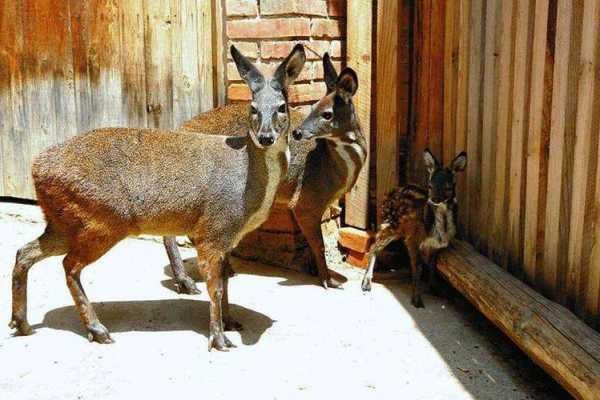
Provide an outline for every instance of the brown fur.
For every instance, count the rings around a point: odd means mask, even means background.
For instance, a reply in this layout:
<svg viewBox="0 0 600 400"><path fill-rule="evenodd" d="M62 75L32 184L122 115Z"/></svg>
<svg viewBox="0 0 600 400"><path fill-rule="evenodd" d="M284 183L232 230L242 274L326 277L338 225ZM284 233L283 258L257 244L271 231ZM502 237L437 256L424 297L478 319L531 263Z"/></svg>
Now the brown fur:
<svg viewBox="0 0 600 400"><path fill-rule="evenodd" d="M463 170L466 163L466 154L462 153L452 162L452 168L443 169L427 149L424 155L429 170L428 189L413 185L409 185L392 190L385 198L382 205L382 216L383 222L378 228L375 239L369 250L369 265L362 282L362 290L367 291L371 290L371 285L377 254L393 241L403 240L409 255L412 278L412 304L416 307L423 307L420 284L422 269L422 261L430 266L430 283L434 275L433 264L436 253L448 246L456 233L455 225L457 209L454 182L454 173ZM441 195L441 201L433 202L437 197Z"/></svg>
<svg viewBox="0 0 600 400"><path fill-rule="evenodd" d="M210 327L209 348L224 350L233 346L224 334L224 323L230 322L227 302L227 255L249 231L256 229L267 217L279 183L286 177L288 142L289 116L284 114L275 119L282 132L264 124L244 137L233 137L218 135L200 135L185 130L175 131L117 128L100 129L83 134L46 150L35 159L32 170L36 193L47 222L44 234L18 251L13 276L13 313L10 325L21 334L32 333L27 321L26 296L27 273L33 264L48 256L66 254L63 261L67 284L91 340L106 344L112 341L108 331L100 322L80 283L80 274L84 267L95 261L125 237L142 234L189 236L195 244L205 274L210 302ZM283 97L281 90L298 75L305 59L303 47L297 46L281 64L272 80L267 80L233 47L232 54L252 77L253 96Z"/></svg>
<svg viewBox="0 0 600 400"><path fill-rule="evenodd" d="M291 156L287 176L278 189L275 202L287 205L292 211L295 219L308 242L316 264L321 283L324 287L341 285L330 276L325 258L321 224L322 217L326 210L352 188L365 161L367 152L366 141L361 132L351 100L339 107L347 109L347 114L339 114L345 119L339 123L339 129L326 128L326 139L320 135L314 135L313 140L293 140L289 143ZM247 126L248 103L239 103L224 106L200 115L182 125L186 129L204 134L220 133L211 120L218 118L222 124L238 127L241 133ZM172 260L172 266L181 291L186 292L182 265L175 256ZM335 93L329 91L314 108L318 111L321 107L332 107ZM359 146L360 154L353 156L351 171L342 156L353 146ZM291 127L300 127L304 117L301 112L291 109L290 113ZM177 251L174 238L164 240L169 252ZM331 79L337 79L337 75L326 54L323 62L332 68L329 70ZM348 132L352 132L352 139L347 136Z"/></svg>

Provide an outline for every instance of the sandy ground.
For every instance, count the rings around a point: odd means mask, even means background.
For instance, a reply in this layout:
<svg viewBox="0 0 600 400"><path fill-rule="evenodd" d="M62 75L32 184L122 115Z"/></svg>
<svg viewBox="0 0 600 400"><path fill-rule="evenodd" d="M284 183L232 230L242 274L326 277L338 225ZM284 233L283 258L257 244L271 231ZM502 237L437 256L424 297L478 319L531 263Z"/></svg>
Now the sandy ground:
<svg viewBox="0 0 600 400"><path fill-rule="evenodd" d="M88 343L67 289L59 257L46 260L32 268L29 281L29 320L37 332L30 337L13 337L7 325L10 317L10 275L16 250L44 230L36 207L0 203L0 400L59 399L203 398L208 399L312 399L329 398L352 399L561 399L569 397L492 326L460 298L449 300L425 295L426 308L417 310L410 305L408 283L391 281L375 285L372 292L364 295L359 288L360 271L332 261L336 270L349 278L342 290L325 290L315 285L316 280L303 274L235 260L234 267L239 273L229 282L233 315L245 326L244 332L227 334L238 347L229 353L207 352L208 300L203 283L201 296L179 295L173 291L163 246L148 240L129 239L121 243L83 273L82 282L103 323L108 327L117 343L109 345ZM194 252L185 248L183 258L193 257Z"/></svg>

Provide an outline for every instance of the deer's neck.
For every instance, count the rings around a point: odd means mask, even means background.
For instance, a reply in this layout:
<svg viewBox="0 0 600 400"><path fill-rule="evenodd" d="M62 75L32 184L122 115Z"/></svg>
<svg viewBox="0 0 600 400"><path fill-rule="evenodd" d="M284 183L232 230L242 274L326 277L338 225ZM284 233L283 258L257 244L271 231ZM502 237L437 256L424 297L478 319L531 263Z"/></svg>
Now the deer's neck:
<svg viewBox="0 0 600 400"><path fill-rule="evenodd" d="M347 192L353 187L366 160L367 154L367 149L366 142L358 126L356 129L349 131L342 137L335 140L327 140L327 148L329 155L334 161L334 167L337 175L343 183L342 194Z"/></svg>

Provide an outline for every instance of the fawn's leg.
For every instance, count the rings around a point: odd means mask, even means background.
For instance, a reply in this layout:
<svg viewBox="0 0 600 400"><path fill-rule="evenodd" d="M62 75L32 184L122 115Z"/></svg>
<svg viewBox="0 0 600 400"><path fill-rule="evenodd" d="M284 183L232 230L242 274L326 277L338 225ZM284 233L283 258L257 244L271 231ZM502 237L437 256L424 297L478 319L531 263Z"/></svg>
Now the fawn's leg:
<svg viewBox="0 0 600 400"><path fill-rule="evenodd" d="M222 315L222 310L224 287L224 253L209 247L205 242L197 246L198 254L202 254L206 261L205 275L207 288L210 299L210 316L208 349L209 351L214 348L221 351L228 351L228 348L235 347L224 333ZM200 260L197 264L201 265Z"/></svg>
<svg viewBox="0 0 600 400"><path fill-rule="evenodd" d="M298 214L299 209L294 211L295 218L303 234L306 238L316 263L319 278L322 286L327 289L328 287L337 288L341 287L342 283L331 277L327 265L325 257L325 248L322 235L321 226L321 216L315 218L312 214L307 216Z"/></svg>
<svg viewBox="0 0 600 400"><path fill-rule="evenodd" d="M49 225L41 236L25 245L17 251L15 266L14 265L12 280L12 317L9 326L15 329L18 335L28 335L34 333L27 320L27 289L28 271L34 264L48 257L65 254L68 248L65 238L53 231Z"/></svg>
<svg viewBox="0 0 600 400"><path fill-rule="evenodd" d="M163 242L169 259L175 282L175 288L178 293L185 294L199 294L200 292L192 278L191 278L186 274L182 259L177 245L175 237L163 237Z"/></svg>
<svg viewBox="0 0 600 400"><path fill-rule="evenodd" d="M228 295L228 282L230 277L233 276L233 270L230 263L228 254L223 261L223 288L222 305L221 303L222 311L223 327L225 331L239 331L243 330L243 325L233 319L230 315Z"/></svg>
<svg viewBox="0 0 600 400"><path fill-rule="evenodd" d="M419 259L418 249L418 245L417 241L413 235L409 237L405 238L405 242L408 253L410 258L412 281L412 294L411 303L417 308L423 308L424 306L421 295L421 289L420 284L422 272L422 266Z"/></svg>
<svg viewBox="0 0 600 400"><path fill-rule="evenodd" d="M393 241L400 239L399 234L387 224L382 224L376 234L375 242L371 246L369 250L369 261L368 268L365 272L362 282L361 287L363 291L370 291L373 277L374 269L376 262L377 254Z"/></svg>

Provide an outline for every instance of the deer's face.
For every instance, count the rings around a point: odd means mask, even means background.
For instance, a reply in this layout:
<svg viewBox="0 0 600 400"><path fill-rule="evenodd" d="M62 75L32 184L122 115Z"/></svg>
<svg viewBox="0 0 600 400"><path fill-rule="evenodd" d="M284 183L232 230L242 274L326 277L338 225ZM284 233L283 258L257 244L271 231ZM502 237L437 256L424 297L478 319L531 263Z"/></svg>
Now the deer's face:
<svg viewBox="0 0 600 400"><path fill-rule="evenodd" d="M241 77L245 80L252 92L252 101L249 108L250 136L256 146L261 148L270 146L286 135L290 125L289 109L287 103L287 88L300 74L306 58L303 46L298 44L277 68L272 78L266 79L258 69L233 46L231 46L231 53Z"/></svg>
<svg viewBox="0 0 600 400"><path fill-rule="evenodd" d="M424 153L424 159L428 174L427 184L428 188L428 202L435 206L444 203L450 203L455 201L456 193L455 189L456 185L455 174L465 169L467 161L467 156L465 152L461 152L450 164L448 167L444 168L427 148Z"/></svg>
<svg viewBox="0 0 600 400"><path fill-rule="evenodd" d="M344 69L339 76L337 74L331 62L328 54L326 53L323 59L325 78L327 86L327 94L316 103L312 108L309 114L298 128L294 130L292 135L296 140L321 138L335 140L347 136L347 134L353 131L357 123L352 99L358 87L358 82L356 74L352 69L348 68Z"/></svg>

